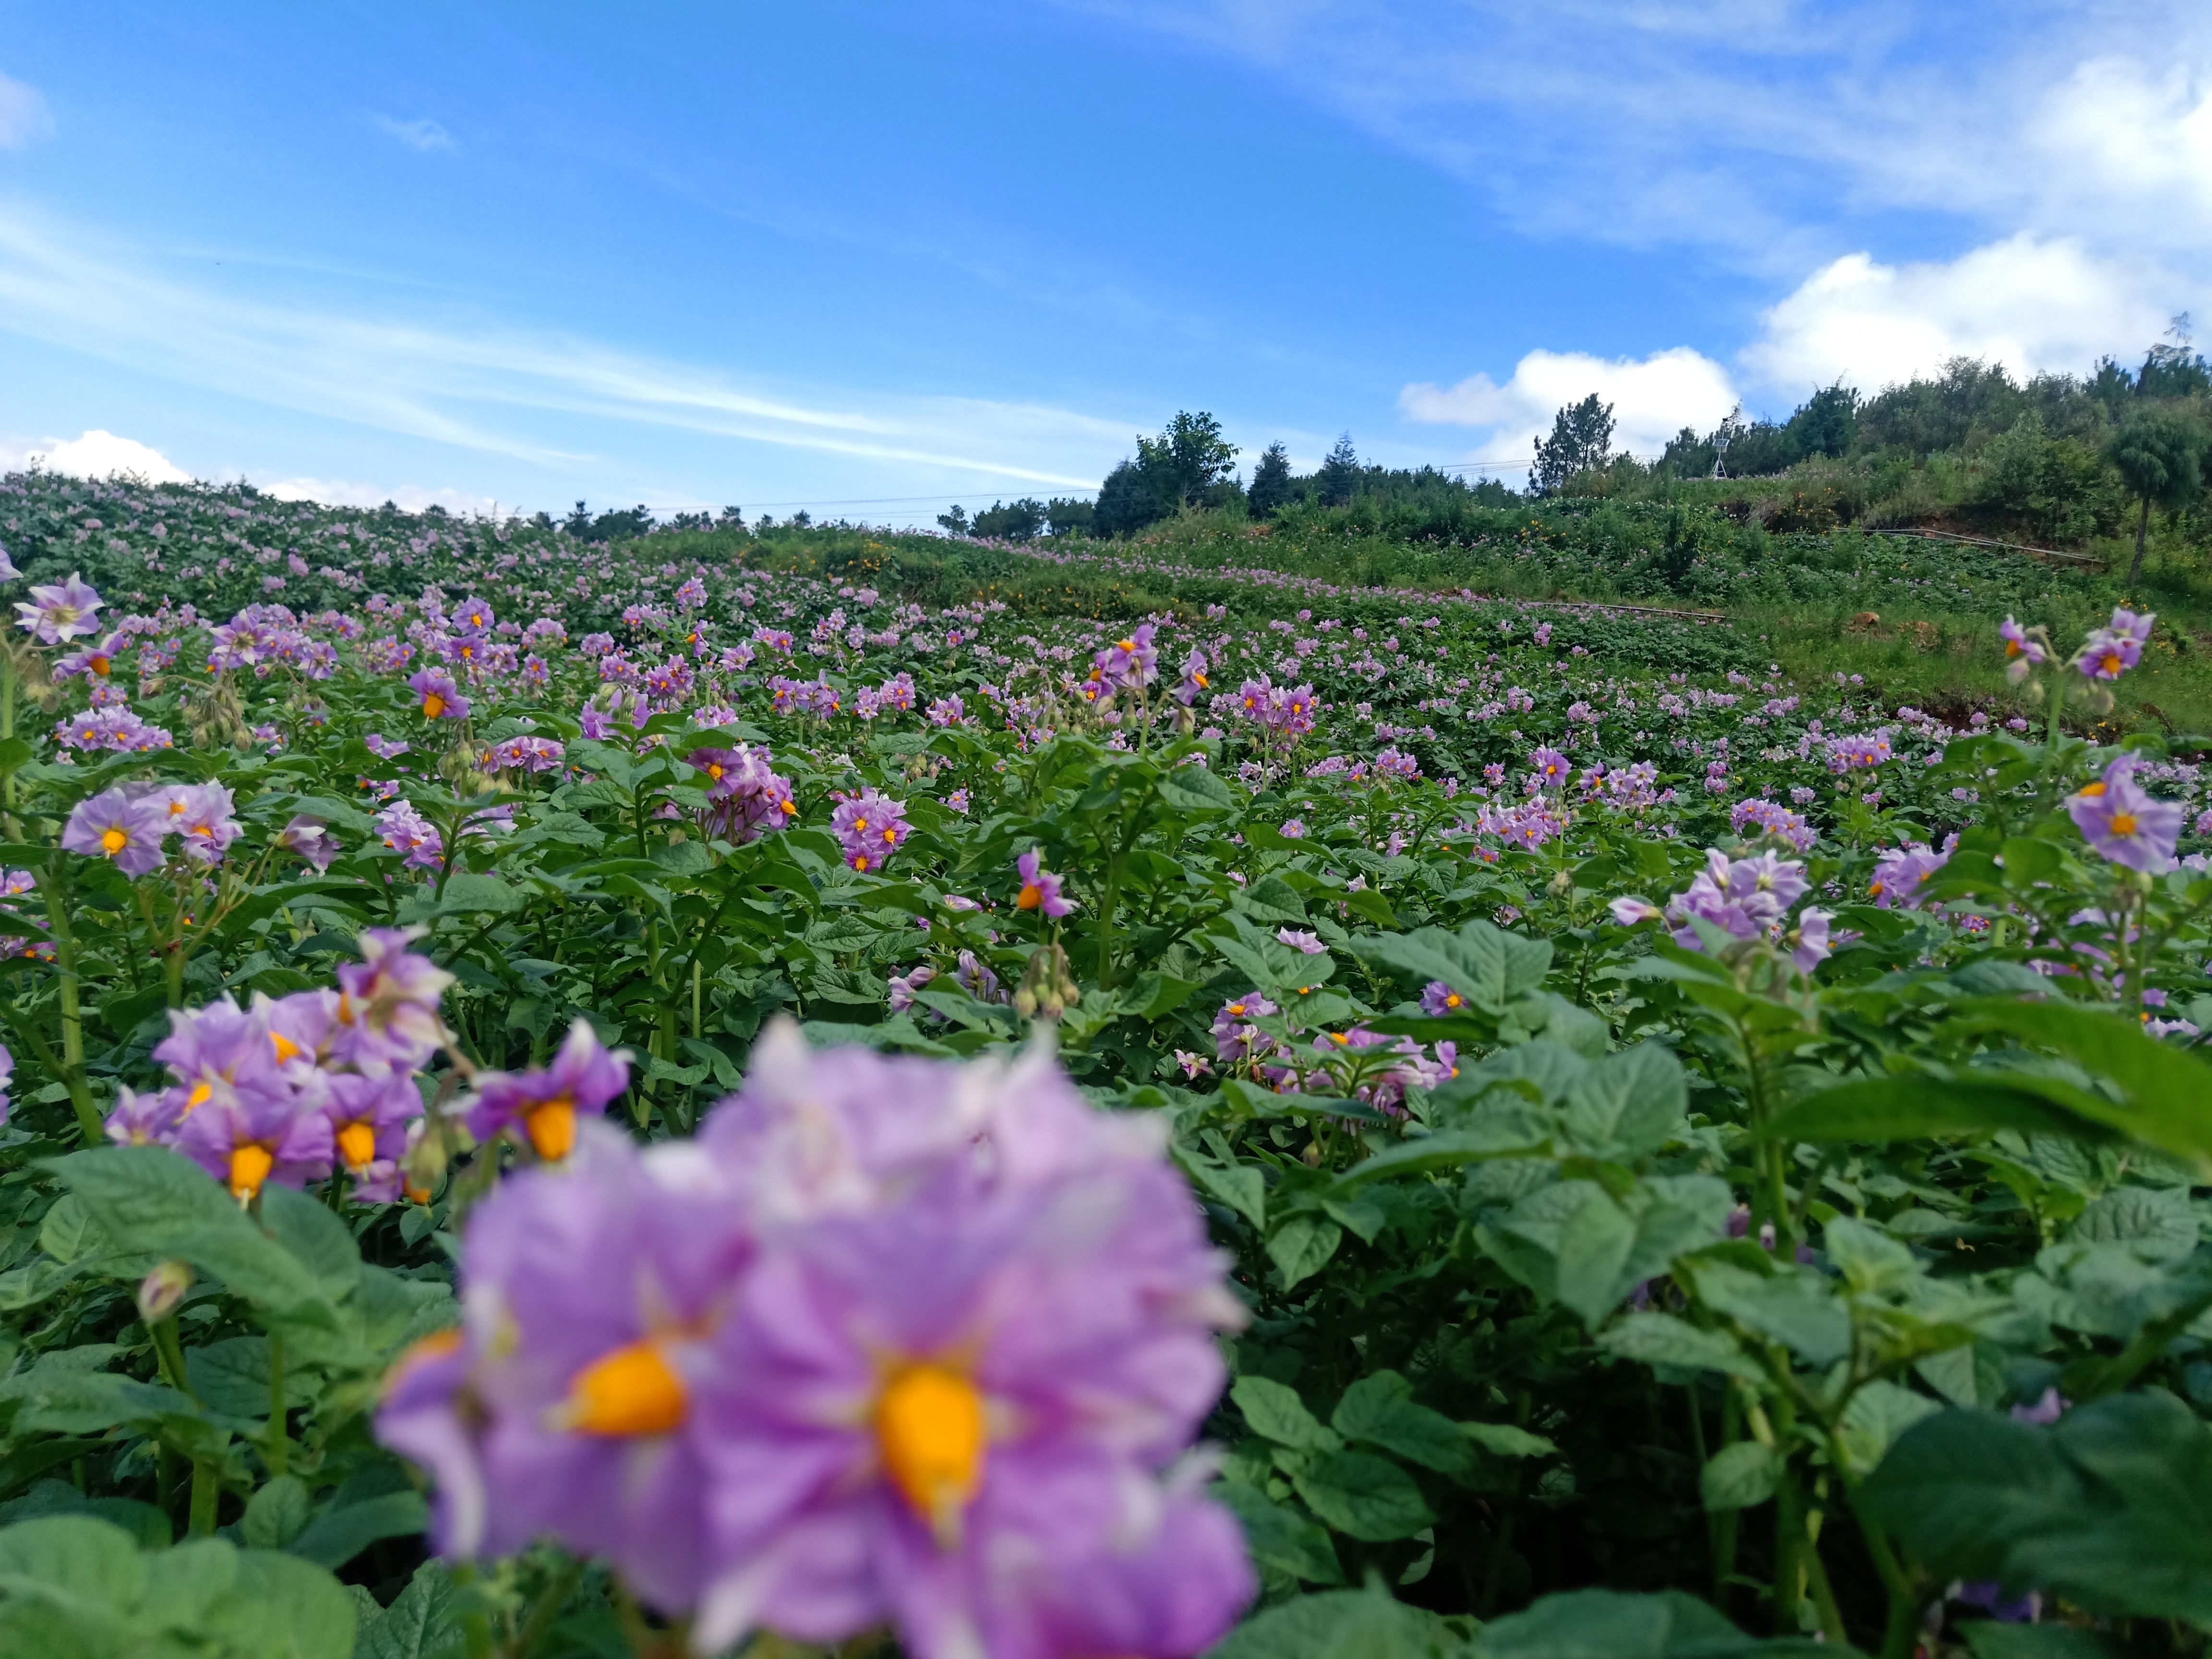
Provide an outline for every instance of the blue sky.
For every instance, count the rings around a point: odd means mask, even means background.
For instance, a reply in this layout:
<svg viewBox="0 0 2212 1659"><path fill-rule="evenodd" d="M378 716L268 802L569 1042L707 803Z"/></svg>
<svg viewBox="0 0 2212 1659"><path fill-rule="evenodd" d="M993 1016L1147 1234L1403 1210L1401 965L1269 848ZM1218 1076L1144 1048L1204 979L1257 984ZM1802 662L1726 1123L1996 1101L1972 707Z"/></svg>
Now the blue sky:
<svg viewBox="0 0 2212 1659"><path fill-rule="evenodd" d="M665 5L25 5L0 0L0 459L246 477L289 494L525 509L645 501L924 521L950 502L1079 492L1179 408L1212 409L1249 453L1279 437L1308 465L1345 429L1372 459L1454 465L1521 455L1557 404L1595 389L1614 401L1632 448L1745 405L1778 415L1837 375L1870 388L1962 350L2033 371L2138 354L2183 309L2212 317L2212 17L2184 4L1526 4L1275 0Z"/></svg>

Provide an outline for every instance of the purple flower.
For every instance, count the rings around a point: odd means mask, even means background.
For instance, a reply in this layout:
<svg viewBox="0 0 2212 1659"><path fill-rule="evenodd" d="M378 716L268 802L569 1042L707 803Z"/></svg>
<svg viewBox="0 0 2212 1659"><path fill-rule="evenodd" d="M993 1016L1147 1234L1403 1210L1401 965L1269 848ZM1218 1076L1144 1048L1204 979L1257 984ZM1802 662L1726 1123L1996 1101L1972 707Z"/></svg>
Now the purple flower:
<svg viewBox="0 0 2212 1659"><path fill-rule="evenodd" d="M1919 887L1948 861L1949 854L1936 852L1923 843L1911 843L1902 848L1886 849L1878 856L1875 872L1869 887L1869 895L1881 908L1917 908Z"/></svg>
<svg viewBox="0 0 2212 1659"><path fill-rule="evenodd" d="M385 846L406 854L405 865L411 867L437 868L443 864L442 837L439 830L419 813L408 800L402 799L392 803L377 815L375 831Z"/></svg>
<svg viewBox="0 0 2212 1659"><path fill-rule="evenodd" d="M1304 838L1308 833L1307 827L1302 820L1293 817L1285 821L1279 826L1278 833L1285 838L1294 840Z"/></svg>
<svg viewBox="0 0 2212 1659"><path fill-rule="evenodd" d="M1662 910L1649 901L1638 896L1623 896L1609 901L1608 908L1615 924L1624 927L1632 927L1662 915Z"/></svg>
<svg viewBox="0 0 2212 1659"><path fill-rule="evenodd" d="M911 827L902 817L903 803L892 800L870 787L854 799L840 803L833 814L832 827L843 848L848 866L861 872L880 868L909 832Z"/></svg>
<svg viewBox="0 0 2212 1659"><path fill-rule="evenodd" d="M905 975L890 976L888 984L888 997L890 1011L895 1013L908 1011L915 1005L915 993L921 989L936 976L937 970L927 963L912 969Z"/></svg>
<svg viewBox="0 0 2212 1659"><path fill-rule="evenodd" d="M465 1121L470 1132L480 1141L489 1141L507 1127L515 1127L542 1158L550 1162L567 1158L576 1144L579 1116L598 1116L628 1088L629 1071L626 1053L605 1049L589 1021L580 1017L573 1021L567 1038L549 1067L518 1074L491 1073L479 1077Z"/></svg>
<svg viewBox="0 0 2212 1659"><path fill-rule="evenodd" d="M2087 785L2068 800L2069 815L2095 851L2111 861L2152 874L2170 869L2186 811L2180 805L2155 799L2132 780L2140 757L2129 752L2112 760L2100 779Z"/></svg>
<svg viewBox="0 0 2212 1659"><path fill-rule="evenodd" d="M744 1141L823 1158L841 1137L921 1117L941 1148L885 1183L890 1146L845 1144L851 1206L797 1218L767 1234L742 1297L711 1340L716 1365L700 1391L713 1570L699 1612L697 1641L715 1650L763 1626L807 1642L834 1643L888 1619L916 1659L1060 1652L1028 1644L1044 1617L1110 1613L1089 1605L1094 1574L1110 1561L1138 1571L1108 1633L1118 1640L1213 1595L1215 1626L1192 1632L1202 1646L1236 1611L1250 1579L1219 1576L1237 1554L1228 1534L1187 1556L1153 1549L1174 1500L1158 1474L1183 1448L1222 1384L1212 1331L1239 1322L1187 1187L1159 1158L1158 1134L1089 1111L1048 1060L973 1077L937 1066L938 1088L906 1083L915 1065L848 1049L836 1086L823 1076L780 1113L749 1091L725 1108ZM792 1106L822 1121L805 1134Z"/></svg>
<svg viewBox="0 0 2212 1659"><path fill-rule="evenodd" d="M305 1110L291 1090L267 1091L217 1082L209 1085L208 1097L188 1108L176 1147L227 1186L242 1204L252 1200L269 1181L298 1188L328 1176L332 1150L331 1124L319 1111Z"/></svg>
<svg viewBox="0 0 2212 1659"><path fill-rule="evenodd" d="M9 580L21 579L22 573L14 564L4 546L0 546L0 580Z"/></svg>
<svg viewBox="0 0 2212 1659"><path fill-rule="evenodd" d="M1571 772L1571 763L1561 751L1548 746L1542 746L1530 752L1528 763L1544 787L1565 787Z"/></svg>
<svg viewBox="0 0 2212 1659"><path fill-rule="evenodd" d="M2024 629L2008 613L1999 630L2005 646L2008 678L2016 683L2025 678L2033 667L2047 660L2048 653L2039 630L2033 635Z"/></svg>
<svg viewBox="0 0 2212 1659"><path fill-rule="evenodd" d="M1034 847L1018 858L1018 869L1022 884L1015 900L1016 908L1040 910L1045 916L1057 919L1067 915L1075 906L1062 896L1062 878L1042 869L1040 849Z"/></svg>
<svg viewBox="0 0 2212 1659"><path fill-rule="evenodd" d="M161 843L167 827L167 813L159 804L131 799L121 787L106 790L80 803L69 815L59 844L68 851L111 859L125 876L137 877L160 867L164 860Z"/></svg>
<svg viewBox="0 0 2212 1659"><path fill-rule="evenodd" d="M406 947L419 930L371 928L359 935L363 962L338 966L339 994L331 1058L370 1073L390 1068L410 1071L424 1064L446 1040L438 1006L443 990L454 976Z"/></svg>
<svg viewBox="0 0 2212 1659"><path fill-rule="evenodd" d="M343 850L337 838L322 819L305 814L293 817L276 836L276 844L298 853L319 872L327 871Z"/></svg>
<svg viewBox="0 0 2212 1659"><path fill-rule="evenodd" d="M1199 696L1210 689L1210 682L1207 672L1209 663L1206 653L1201 648L1193 647L1182 665L1181 679L1173 694L1176 700L1186 707L1194 706Z"/></svg>
<svg viewBox="0 0 2212 1659"><path fill-rule="evenodd" d="M55 663L52 672L54 678L60 679L86 675L105 679L112 672L113 659L128 644L131 636L125 633L118 632L63 658Z"/></svg>
<svg viewBox="0 0 2212 1659"><path fill-rule="evenodd" d="M74 571L64 584L32 586L30 602L16 602L20 627L32 633L40 643L52 645L99 631L94 614L103 607L104 600Z"/></svg>
<svg viewBox="0 0 2212 1659"><path fill-rule="evenodd" d="M641 1597L665 1613L680 1613L696 1603L704 1575L704 1422L694 1396L710 1361L704 1338L738 1288L751 1243L742 1213L727 1203L691 1146L669 1146L644 1155L619 1130L587 1121L560 1170L529 1171L507 1180L471 1216L463 1291L465 1326L418 1343L394 1368L375 1426L383 1442L430 1470L438 1490L437 1544L447 1555L511 1553L548 1534L580 1554L605 1554Z"/></svg>
<svg viewBox="0 0 2212 1659"><path fill-rule="evenodd" d="M180 811L173 796L167 804L173 826L179 835L181 850L187 858L204 866L220 862L230 844L244 831L244 825L230 816L234 800L230 789L212 782L182 790Z"/></svg>
<svg viewBox="0 0 2212 1659"><path fill-rule="evenodd" d="M1703 943L1688 919L1693 915L1741 939L1763 937L1774 928L1808 886L1802 862L1782 860L1771 852L1731 862L1717 849L1709 851L1706 867L1695 878L1690 888L1670 901L1666 915L1677 942L1687 949L1700 950Z"/></svg>
<svg viewBox="0 0 2212 1659"><path fill-rule="evenodd" d="M1110 689L1139 689L1157 680L1157 649L1153 642L1156 629L1149 623L1139 625L1131 635L1096 654L1094 679L1101 678Z"/></svg>
<svg viewBox="0 0 2212 1659"><path fill-rule="evenodd" d="M379 1077L349 1073L331 1077L322 1109L330 1127L337 1160L353 1177L355 1198L365 1203L395 1202L401 1194L400 1159L406 1152L410 1124L424 1115L423 1101L411 1073L394 1070Z"/></svg>
<svg viewBox="0 0 2212 1659"><path fill-rule="evenodd" d="M0 1046L0 1127L7 1123L9 1102L6 1091L13 1073L15 1064L12 1055L4 1046Z"/></svg>
<svg viewBox="0 0 2212 1659"><path fill-rule="evenodd" d="M1261 1058L1274 1050L1277 1042L1252 1022L1277 1013L1278 1006L1255 990L1224 1004L1217 1014L1211 1030L1217 1045L1217 1056L1226 1064Z"/></svg>
<svg viewBox="0 0 2212 1659"><path fill-rule="evenodd" d="M1420 1005L1424 1013L1431 1017L1445 1017L1458 1012L1465 1006L1465 998L1444 981L1438 980L1431 981L1425 987L1420 998Z"/></svg>
<svg viewBox="0 0 2212 1659"><path fill-rule="evenodd" d="M448 620L455 629L477 634L489 634L495 625L496 618L494 610L489 604L477 598L471 597L463 601Z"/></svg>
<svg viewBox="0 0 2212 1659"><path fill-rule="evenodd" d="M1832 953L1830 929L1833 917L1829 913L1809 907L1799 914L1797 927L1790 932L1786 941L1790 945L1793 962L1802 973L1808 974Z"/></svg>
<svg viewBox="0 0 2212 1659"><path fill-rule="evenodd" d="M2155 613L2136 613L2116 606L2107 627L2090 632L2073 664L2086 677L2094 680L2113 681L2139 663L2142 651L2149 640Z"/></svg>
<svg viewBox="0 0 2212 1659"><path fill-rule="evenodd" d="M1327 947L1316 934L1308 930L1295 930L1285 927L1279 929L1276 938L1279 942L1307 955L1317 955L1325 953Z"/></svg>
<svg viewBox="0 0 2212 1659"><path fill-rule="evenodd" d="M427 719L465 720L471 709L471 700L461 695L453 678L436 667L427 666L410 678L406 684L421 696L421 711Z"/></svg>
<svg viewBox="0 0 2212 1659"><path fill-rule="evenodd" d="M105 1131L109 1139L124 1146L173 1145L183 1120L183 1102L175 1090L141 1093L126 1085L119 1086L117 1103L105 1121Z"/></svg>

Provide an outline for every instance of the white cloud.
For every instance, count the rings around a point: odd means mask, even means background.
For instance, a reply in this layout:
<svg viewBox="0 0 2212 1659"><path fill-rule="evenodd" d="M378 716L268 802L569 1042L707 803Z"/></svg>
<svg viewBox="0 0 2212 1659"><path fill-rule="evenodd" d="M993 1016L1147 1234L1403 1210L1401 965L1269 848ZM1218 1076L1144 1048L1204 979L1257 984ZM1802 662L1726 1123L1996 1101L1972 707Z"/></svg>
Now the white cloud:
<svg viewBox="0 0 2212 1659"><path fill-rule="evenodd" d="M2021 172L2039 188L2044 221L2096 224L2135 243L2203 245L2212 240L2212 76L2178 62L2161 72L2133 58L2106 57L2084 62L2048 94L2026 131L2037 162Z"/></svg>
<svg viewBox="0 0 2212 1659"><path fill-rule="evenodd" d="M1614 408L1616 448L1639 454L1656 454L1686 424L1704 432L1717 425L1739 401L1727 372L1721 365L1687 347L1677 347L1640 359L1605 359L1579 352L1530 351L1519 361L1510 379L1502 386L1481 373L1448 388L1425 383L1409 385L1401 392L1400 405L1411 419L1492 428L1482 447L1498 456L1529 453L1536 439L1549 433L1558 409L1595 393Z"/></svg>
<svg viewBox="0 0 2212 1659"><path fill-rule="evenodd" d="M29 447L26 459L38 461L48 471L94 478L104 478L115 474L136 475L149 483L187 483L191 476L175 465L159 451L137 441L94 428L71 440L53 441Z"/></svg>
<svg viewBox="0 0 2212 1659"><path fill-rule="evenodd" d="M380 114L373 117L375 125L386 133L408 147L422 152L453 148L453 141L449 132L436 120L426 118L404 121Z"/></svg>
<svg viewBox="0 0 2212 1659"><path fill-rule="evenodd" d="M0 149L18 148L50 135L54 129L51 110L43 94L34 88L0 74Z"/></svg>
<svg viewBox="0 0 2212 1659"><path fill-rule="evenodd" d="M1764 334L1741 354L1746 367L1759 382L1801 395L1839 378L1866 391L1938 368L1947 359L1961 355L1999 362L2021 377L2045 371L2084 373L2105 353L2129 358L2165 332L2172 314L2191 307L2192 288L2146 262L2102 257L2071 240L2043 240L2025 233L1946 261L1887 266L1862 252L1838 258L1818 270L1763 317Z"/></svg>
<svg viewBox="0 0 2212 1659"><path fill-rule="evenodd" d="M391 501L410 514L434 505L459 515L491 514L502 510L495 499L450 487L429 488L411 484L386 487L343 480L320 479L307 476L276 477L248 474L250 480L264 494L286 501L311 501L328 505L373 508ZM508 501L502 512L510 514L519 510L516 502Z"/></svg>
<svg viewBox="0 0 2212 1659"><path fill-rule="evenodd" d="M277 405L568 470L595 458L546 440L547 416L668 429L895 464L904 476L975 490L1010 483L1090 489L1127 447L1133 423L1040 406L951 397L879 394L772 386L702 366L643 356L568 336L506 328L494 320L468 329L356 317L218 295L120 262L13 205L0 204L0 327L124 364ZM565 430L588 437L592 427L570 422Z"/></svg>

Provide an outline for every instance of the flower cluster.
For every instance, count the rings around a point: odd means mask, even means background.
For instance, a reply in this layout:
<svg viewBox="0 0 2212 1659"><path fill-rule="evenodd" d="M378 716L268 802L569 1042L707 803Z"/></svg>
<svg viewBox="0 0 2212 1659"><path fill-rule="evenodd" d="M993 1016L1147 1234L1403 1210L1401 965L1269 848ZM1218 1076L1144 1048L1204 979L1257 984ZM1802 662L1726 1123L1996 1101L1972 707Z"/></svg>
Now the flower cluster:
<svg viewBox="0 0 2212 1659"><path fill-rule="evenodd" d="M799 812L790 781L773 770L769 749L740 744L733 748L707 746L694 750L684 758L707 779L708 806L702 817L702 827L711 836L739 845L787 825Z"/></svg>
<svg viewBox="0 0 2212 1659"><path fill-rule="evenodd" d="M848 864L857 872L879 870L912 829L903 817L904 802L892 800L871 788L840 803L832 816L832 830L839 841Z"/></svg>
<svg viewBox="0 0 2212 1659"><path fill-rule="evenodd" d="M161 867L166 860L164 842L173 834L179 837L181 854L192 862L206 866L219 862L245 827L233 817L233 792L222 785L118 785L78 803L65 823L60 844L65 850L109 860L125 875L137 877Z"/></svg>
<svg viewBox="0 0 2212 1659"><path fill-rule="evenodd" d="M1663 910L1641 897L1629 896L1610 901L1613 920L1626 927L1655 918L1663 919L1678 945L1690 951L1703 951L1705 941L1696 924L1701 922L1741 940L1765 939L1786 944L1799 970L1808 973L1831 953L1831 914L1808 906L1800 914L1796 928L1787 927L1789 912L1808 889L1803 864L1768 853L1735 860L1714 848L1688 889L1671 898Z"/></svg>
<svg viewBox="0 0 2212 1659"><path fill-rule="evenodd" d="M303 991L241 1009L228 996L197 1010L173 1012L171 1034L153 1050L173 1079L168 1088L147 1095L124 1086L106 1127L111 1139L125 1145L169 1144L191 1158L246 1203L269 1182L298 1188L344 1169L360 1201L381 1203L398 1197L410 1126L425 1109L415 1074L445 1041L437 1005L452 975L408 948L409 933L371 928L360 937L363 961L339 967L337 988Z"/></svg>
<svg viewBox="0 0 2212 1659"><path fill-rule="evenodd" d="M434 1473L441 1548L460 1557L518 1549L540 1535L611 1559L639 1595L670 1616L690 1616L697 1650L718 1652L758 1629L826 1646L889 1622L916 1659L1196 1653L1225 1631L1255 1588L1236 1521L1200 1492L1204 1466L1179 1460L1224 1380L1213 1335L1244 1317L1152 1121L1091 1109L1046 1054L963 1066L844 1048L815 1055L787 1021L763 1034L746 1087L713 1111L696 1140L640 1150L625 1135L583 1122L564 1166L512 1176L470 1218L461 1327L422 1344L396 1366L377 1425L383 1439Z"/></svg>

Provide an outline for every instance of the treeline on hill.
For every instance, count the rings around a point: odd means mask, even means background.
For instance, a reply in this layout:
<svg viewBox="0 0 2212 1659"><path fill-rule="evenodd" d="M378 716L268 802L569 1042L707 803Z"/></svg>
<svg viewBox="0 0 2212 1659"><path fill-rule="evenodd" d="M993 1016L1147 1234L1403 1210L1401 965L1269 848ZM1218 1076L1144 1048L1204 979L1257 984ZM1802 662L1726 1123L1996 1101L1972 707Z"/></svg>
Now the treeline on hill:
<svg viewBox="0 0 2212 1659"><path fill-rule="evenodd" d="M2195 542L2212 458L2212 368L2178 328L2175 341L2153 346L2133 372L2106 357L2087 376L2043 374L2021 383L2001 366L1966 359L1869 396L1840 383L1817 391L1784 420L1746 419L1739 409L1707 434L1686 426L1656 459L1615 452L1613 410L1595 395L1559 410L1552 433L1537 442L1526 497L1492 480L1469 480L1435 468L1393 469L1361 462L1347 434L1313 473L1297 474L1279 441L1260 453L1248 482L1212 415L1182 413L1106 476L1095 501L1024 499L969 516L959 507L938 520L952 534L1012 540L1066 534L1125 538L1193 512L1264 522L1364 506L1402 534L1458 540L1483 509L1510 507L1530 499L1656 501L1712 507L1781 532L1930 526L2071 547L2118 535L2135 540L2136 571L2154 517Z"/></svg>

